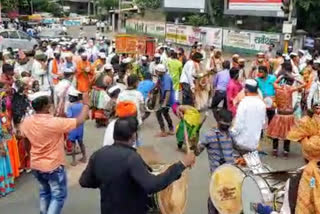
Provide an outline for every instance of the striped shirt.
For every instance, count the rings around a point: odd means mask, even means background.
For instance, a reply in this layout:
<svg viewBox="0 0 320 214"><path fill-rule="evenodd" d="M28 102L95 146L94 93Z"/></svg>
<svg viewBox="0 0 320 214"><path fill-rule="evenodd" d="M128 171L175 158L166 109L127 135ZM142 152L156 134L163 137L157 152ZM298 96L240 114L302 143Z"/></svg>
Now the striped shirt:
<svg viewBox="0 0 320 214"><path fill-rule="evenodd" d="M234 163L233 150L232 140L230 136L216 128L214 128L205 133L202 137L198 146L199 151L204 151L202 150L207 149L208 156L210 168L211 173L213 173L217 167L218 168L221 164L221 160L224 160L224 163L228 163L230 164Z"/></svg>

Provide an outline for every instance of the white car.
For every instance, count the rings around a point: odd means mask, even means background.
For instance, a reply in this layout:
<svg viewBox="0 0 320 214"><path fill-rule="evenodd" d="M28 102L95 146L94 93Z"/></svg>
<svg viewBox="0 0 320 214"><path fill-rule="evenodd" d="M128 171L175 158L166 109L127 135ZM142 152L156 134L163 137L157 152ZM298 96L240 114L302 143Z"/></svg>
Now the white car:
<svg viewBox="0 0 320 214"><path fill-rule="evenodd" d="M3 50L8 48L10 47L13 49L20 49L24 51L31 51L35 45L38 45L38 41L30 36L26 33L22 31L16 30L12 29L14 30L1 30L0 33L0 52L3 52Z"/></svg>

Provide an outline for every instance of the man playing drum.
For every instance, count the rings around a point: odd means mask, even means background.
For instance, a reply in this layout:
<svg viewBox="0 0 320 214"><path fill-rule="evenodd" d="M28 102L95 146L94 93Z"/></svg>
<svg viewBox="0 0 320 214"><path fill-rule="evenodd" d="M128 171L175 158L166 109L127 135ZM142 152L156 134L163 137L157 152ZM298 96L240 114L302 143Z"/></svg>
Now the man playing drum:
<svg viewBox="0 0 320 214"><path fill-rule="evenodd" d="M81 186L87 188L100 188L101 200L101 214L123 214L127 213L134 214L146 214L148 209L148 195L161 191L175 181L178 180L185 169L194 165L195 161L194 153L190 153L184 156L183 160L176 163L171 166L163 173L156 176L150 173L150 168L143 160L133 147L135 143L138 126L138 121L134 116L129 118L119 119L115 122L114 137L115 143L111 146L106 146L97 151L92 155L88 164L79 181Z"/></svg>
<svg viewBox="0 0 320 214"><path fill-rule="evenodd" d="M232 141L231 137L228 131L232 121L232 113L224 109L220 109L216 114L216 116L218 123L218 128L214 128L210 129L207 133L205 133L197 147L195 152L198 156L205 149L207 149L210 168L211 175L220 165L226 163L233 164L234 162ZM212 202L209 196L208 203L208 214L218 214L217 210L214 206Z"/></svg>

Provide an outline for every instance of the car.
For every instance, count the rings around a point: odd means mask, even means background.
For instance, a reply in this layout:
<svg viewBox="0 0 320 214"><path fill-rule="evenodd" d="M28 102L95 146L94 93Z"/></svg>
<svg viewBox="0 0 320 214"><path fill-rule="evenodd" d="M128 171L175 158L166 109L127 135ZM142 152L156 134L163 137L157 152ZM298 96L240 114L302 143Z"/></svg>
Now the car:
<svg viewBox="0 0 320 214"><path fill-rule="evenodd" d="M61 29L44 29L38 34L38 38L41 40L53 40L66 39L71 39L71 36L66 32Z"/></svg>
<svg viewBox="0 0 320 214"><path fill-rule="evenodd" d="M1 30L0 33L0 52L10 47L13 49L20 49L24 51L29 51L33 50L34 46L37 45L38 45L38 41L30 36L26 33L22 31L18 30Z"/></svg>

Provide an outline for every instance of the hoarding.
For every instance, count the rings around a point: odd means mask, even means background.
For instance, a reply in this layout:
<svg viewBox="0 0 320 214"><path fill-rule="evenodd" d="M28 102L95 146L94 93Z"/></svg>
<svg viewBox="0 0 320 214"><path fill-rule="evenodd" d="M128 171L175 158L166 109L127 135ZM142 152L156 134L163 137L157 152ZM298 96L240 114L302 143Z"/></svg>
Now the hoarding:
<svg viewBox="0 0 320 214"><path fill-rule="evenodd" d="M206 8L206 0L164 0L164 7L166 10L183 11L196 11L204 13Z"/></svg>
<svg viewBox="0 0 320 214"><path fill-rule="evenodd" d="M229 0L229 9L232 10L249 10L268 11L281 11L282 1L283 0Z"/></svg>
<svg viewBox="0 0 320 214"><path fill-rule="evenodd" d="M285 15L283 12L281 8L282 4L282 0L225 0L226 4L225 13L227 14L244 15L263 16L280 17L284 17Z"/></svg>

